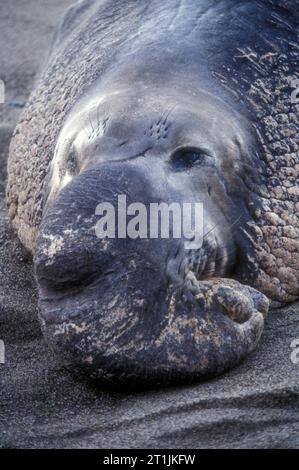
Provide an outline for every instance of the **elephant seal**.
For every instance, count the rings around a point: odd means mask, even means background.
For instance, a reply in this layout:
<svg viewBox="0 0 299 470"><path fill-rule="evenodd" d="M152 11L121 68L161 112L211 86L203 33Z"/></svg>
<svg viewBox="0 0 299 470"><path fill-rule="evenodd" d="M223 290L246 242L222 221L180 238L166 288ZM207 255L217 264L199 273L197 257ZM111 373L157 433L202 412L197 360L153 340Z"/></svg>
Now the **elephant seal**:
<svg viewBox="0 0 299 470"><path fill-rule="evenodd" d="M174 0L143 2L120 0L83 0L69 10L57 32L49 57L15 131L10 148L7 196L10 217L22 243L33 253L39 294L40 318L45 337L64 362L100 381L118 385L163 385L212 377L235 365L254 349L259 341L270 301L273 306L294 301L299 297L299 236L298 140L299 106L291 103L291 81L299 78L298 49L298 1L278 0ZM98 220L96 209L101 201L114 205L120 195L126 195L129 202L178 204L202 202L204 210L204 232L201 248L186 250L181 238L97 238L95 230Z"/></svg>

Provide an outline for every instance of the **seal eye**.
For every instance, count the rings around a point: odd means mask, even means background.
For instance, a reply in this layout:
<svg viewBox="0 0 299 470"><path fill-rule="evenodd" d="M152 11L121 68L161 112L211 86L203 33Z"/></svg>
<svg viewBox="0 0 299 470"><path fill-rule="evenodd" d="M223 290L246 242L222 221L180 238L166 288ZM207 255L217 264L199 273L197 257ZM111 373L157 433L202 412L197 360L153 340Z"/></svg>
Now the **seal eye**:
<svg viewBox="0 0 299 470"><path fill-rule="evenodd" d="M171 161L174 166L177 170L183 170L191 167L197 165L204 163L206 156L203 152L199 150L187 149L181 149L183 150L178 150L172 157Z"/></svg>

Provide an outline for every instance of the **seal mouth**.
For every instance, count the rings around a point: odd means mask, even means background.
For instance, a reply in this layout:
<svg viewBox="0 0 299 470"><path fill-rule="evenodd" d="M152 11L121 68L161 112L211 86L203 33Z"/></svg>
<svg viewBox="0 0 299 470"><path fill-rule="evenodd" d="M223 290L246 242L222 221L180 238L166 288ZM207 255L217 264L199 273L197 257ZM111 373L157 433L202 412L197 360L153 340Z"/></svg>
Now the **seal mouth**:
<svg viewBox="0 0 299 470"><path fill-rule="evenodd" d="M222 308L221 313L225 315L235 323L242 324L251 320L252 316L258 313L265 319L269 306L269 301L262 293L248 286L239 283L235 280L225 277L223 263L217 263L216 260L228 258L222 246L219 251L218 247L207 239L204 245L206 256L203 260L201 254L205 251L201 248L196 254L188 252L186 256L182 249L178 250L175 256L169 260L166 270L171 288L184 292L184 297L186 300L191 299L199 300L204 296L214 302L214 309L217 310L215 302Z"/></svg>

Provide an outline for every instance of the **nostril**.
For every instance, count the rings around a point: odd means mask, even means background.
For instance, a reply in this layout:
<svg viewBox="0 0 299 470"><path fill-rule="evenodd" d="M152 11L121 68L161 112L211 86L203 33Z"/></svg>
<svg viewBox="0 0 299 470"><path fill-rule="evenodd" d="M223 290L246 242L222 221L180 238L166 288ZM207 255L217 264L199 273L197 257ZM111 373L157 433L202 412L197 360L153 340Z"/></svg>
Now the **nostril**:
<svg viewBox="0 0 299 470"><path fill-rule="evenodd" d="M66 277L62 278L58 278L52 279L48 277L39 277L38 281L40 287L44 290L60 292L69 291L67 292L78 290L86 287L94 282L101 276L101 272L96 272L85 276L81 274L77 273L77 277L72 277L68 278Z"/></svg>
<svg viewBox="0 0 299 470"><path fill-rule="evenodd" d="M54 258L50 258L44 255L42 249L35 257L35 272L37 280L41 290L48 295L49 293L54 292L58 293L69 292L69 293L77 291L90 285L103 275L103 270L107 269L107 262L95 253L91 253L82 251L78 252L74 251L71 256L68 252L62 252Z"/></svg>

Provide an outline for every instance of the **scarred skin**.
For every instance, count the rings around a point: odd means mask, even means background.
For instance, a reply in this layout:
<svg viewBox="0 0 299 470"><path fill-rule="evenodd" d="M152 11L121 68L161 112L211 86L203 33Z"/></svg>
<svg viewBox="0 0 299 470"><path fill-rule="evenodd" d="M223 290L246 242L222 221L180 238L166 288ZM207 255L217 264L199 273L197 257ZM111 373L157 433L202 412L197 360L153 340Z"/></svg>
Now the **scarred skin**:
<svg viewBox="0 0 299 470"><path fill-rule="evenodd" d="M40 318L45 337L64 362L98 380L120 385L171 384L214 376L235 365L254 349L260 338L270 301L274 306L294 301L299 297L299 229L298 140L299 105L291 102L291 81L299 77L299 1L175 0L145 2L84 0L68 11L57 33L48 61L16 129L10 148L7 196L10 216L22 243L33 253L40 300ZM204 207L204 237L201 249L185 251L182 239L113 239L101 241L95 235L96 205L103 200L114 204L120 194L126 194L131 202L202 202Z"/></svg>

